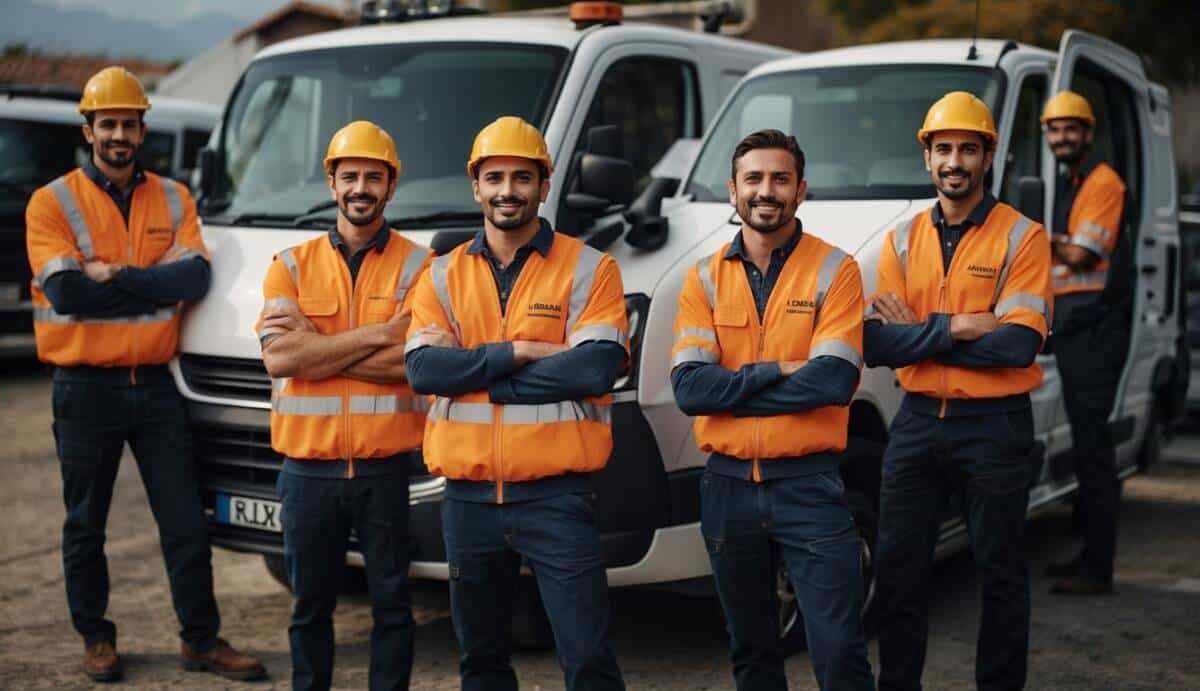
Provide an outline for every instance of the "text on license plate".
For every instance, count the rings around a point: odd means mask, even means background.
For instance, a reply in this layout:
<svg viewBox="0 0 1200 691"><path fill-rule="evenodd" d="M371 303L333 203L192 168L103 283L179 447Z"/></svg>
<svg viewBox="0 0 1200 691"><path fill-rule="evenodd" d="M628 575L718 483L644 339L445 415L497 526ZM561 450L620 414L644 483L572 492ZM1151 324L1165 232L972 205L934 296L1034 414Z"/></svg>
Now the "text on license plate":
<svg viewBox="0 0 1200 691"><path fill-rule="evenodd" d="M280 502L259 499L218 494L216 498L216 518L218 522L276 532L282 532L280 518Z"/></svg>

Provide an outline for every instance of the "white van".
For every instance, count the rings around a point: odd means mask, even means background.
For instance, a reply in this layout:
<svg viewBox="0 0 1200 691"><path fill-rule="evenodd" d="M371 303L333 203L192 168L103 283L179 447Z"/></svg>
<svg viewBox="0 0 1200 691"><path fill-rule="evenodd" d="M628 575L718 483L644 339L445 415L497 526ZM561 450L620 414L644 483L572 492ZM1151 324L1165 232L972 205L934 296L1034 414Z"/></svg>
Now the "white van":
<svg viewBox="0 0 1200 691"><path fill-rule="evenodd" d="M81 132L83 118L78 109L81 92L72 89L0 84L0 195L0 357L31 356L35 353L30 296L31 273L26 253L24 218L25 208L33 191L85 162L92 153ZM187 182L190 173L220 114L218 109L205 104L177 99L157 98L151 95L152 106L146 117L148 132L138 157L149 170Z"/></svg>
<svg viewBox="0 0 1200 691"><path fill-rule="evenodd" d="M185 315L180 355L172 365L180 390L189 403L199 472L214 545L265 554L271 572L283 581L275 481L282 459L269 448L270 385L252 327L262 306L261 283L274 253L326 231L334 222L321 163L330 135L350 120L365 119L381 124L395 138L404 170L385 218L415 241L444 251L470 238L483 221L464 168L476 132L501 114L519 115L541 127L556 165L543 213L560 231L593 236L596 243L624 230L618 223L597 229L597 216L629 204L634 194L662 197L663 181L654 179L656 164L683 152L679 139L695 143L737 81L758 64L794 53L708 33L641 24L495 15L425 19L344 29L279 43L256 55L231 97L213 147L202 155L201 211L213 268L210 295ZM652 252L659 239L653 222L641 224L641 261L625 270L635 367L618 385L613 417L617 433L612 464L598 479L605 551L613 584L669 581L703 572L695 563L698 471L674 474L688 422L672 405L639 406L639 356L655 283L672 261L696 243L687 233ZM418 465L411 470L412 573L415 578L447 579L439 506L444 482ZM362 562L352 542L350 562Z"/></svg>

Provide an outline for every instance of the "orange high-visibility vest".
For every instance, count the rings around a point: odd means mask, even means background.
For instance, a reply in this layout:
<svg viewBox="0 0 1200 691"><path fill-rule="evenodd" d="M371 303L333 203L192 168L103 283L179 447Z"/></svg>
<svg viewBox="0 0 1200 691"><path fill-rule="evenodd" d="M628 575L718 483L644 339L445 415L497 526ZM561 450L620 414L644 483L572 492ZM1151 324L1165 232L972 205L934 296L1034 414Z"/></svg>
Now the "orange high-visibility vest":
<svg viewBox="0 0 1200 691"><path fill-rule="evenodd" d="M406 383L380 384L335 376L318 381L293 377L272 380L271 446L286 457L302 460L347 460L352 477L355 460L381 458L420 448L428 399L415 394ZM347 264L326 234L277 254L264 280L264 310L281 307L297 309L309 319L320 334L336 334L364 325L381 323L410 312L410 288L425 268L432 253L392 230L383 252L369 251L364 258L356 282L352 282ZM263 336L261 314L256 329Z"/></svg>
<svg viewBox="0 0 1200 691"><path fill-rule="evenodd" d="M556 233L548 255L532 251L525 262L502 315L494 275L484 254L467 254L467 243L436 259L416 289L408 350L424 346L413 333L432 323L456 334L462 347L474 348L487 343L526 340L575 346L587 341L610 340L627 348L627 324L623 288L615 260L571 237ZM422 451L429 472L452 479L497 482L497 503L504 501L503 483L529 481L576 472L590 472L604 468L611 452L611 395L537 405L490 403L487 390L451 397L436 397L429 412Z"/></svg>
<svg viewBox="0 0 1200 691"><path fill-rule="evenodd" d="M1107 280L1111 257L1116 247L1121 224L1126 187L1118 175L1107 163L1099 163L1083 181L1069 213L1067 231L1071 243L1094 253L1099 260L1090 268L1078 273L1054 256L1052 271L1055 295L1089 291L1102 291Z"/></svg>
<svg viewBox="0 0 1200 691"><path fill-rule="evenodd" d="M862 369L863 292L861 278L856 262L840 250L805 232L786 261L760 319L741 257L727 257L728 243L716 253L700 260L689 272L683 286L676 323L672 367L688 362L717 363L731 371L755 362L805 360L821 356L836 356ZM848 406L828 406L796 413L764 417L735 417L729 414L695 416L694 432L698 447L707 452L716 452L753 462L752 478L759 479L758 461L845 449L847 440Z"/></svg>
<svg viewBox="0 0 1200 691"><path fill-rule="evenodd" d="M200 234L195 205L186 188L174 181L146 171L146 180L135 187L131 201L128 225L110 195L95 184L82 169L75 169L34 192L26 209L27 250L33 274L32 297L35 335L39 360L59 366L129 367L167 363L177 352L180 315L178 305L161 308L153 313L124 317L96 317L57 313L41 289L44 282L59 271L82 271L84 262L95 260L143 268L156 264L176 244L186 249L175 261L207 256Z"/></svg>
<svg viewBox="0 0 1200 691"><path fill-rule="evenodd" d="M879 262L877 292L895 294L911 308L918 320L926 320L934 313L960 314L993 311L1002 324L1019 324L1035 330L1045 339L1054 307L1050 279L1050 244L1044 228L1003 203L997 203L983 224L966 232L956 249L947 274L944 267L938 232L932 220L932 209L925 211L893 228L884 243ZM1041 384L1042 371L1036 362L1025 368L972 368L942 365L931 359L898 369L897 376L904 390L942 399L975 399L1001 397L1029 392Z"/></svg>

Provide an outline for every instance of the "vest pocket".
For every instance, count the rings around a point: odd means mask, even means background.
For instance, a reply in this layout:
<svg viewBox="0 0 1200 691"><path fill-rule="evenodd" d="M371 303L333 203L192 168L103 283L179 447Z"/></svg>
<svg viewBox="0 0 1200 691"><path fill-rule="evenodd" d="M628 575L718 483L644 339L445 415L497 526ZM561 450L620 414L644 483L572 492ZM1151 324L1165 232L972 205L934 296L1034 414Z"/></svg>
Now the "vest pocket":
<svg viewBox="0 0 1200 691"><path fill-rule="evenodd" d="M299 297L298 303L302 312L307 316L330 316L336 314L338 310L338 300L334 298Z"/></svg>

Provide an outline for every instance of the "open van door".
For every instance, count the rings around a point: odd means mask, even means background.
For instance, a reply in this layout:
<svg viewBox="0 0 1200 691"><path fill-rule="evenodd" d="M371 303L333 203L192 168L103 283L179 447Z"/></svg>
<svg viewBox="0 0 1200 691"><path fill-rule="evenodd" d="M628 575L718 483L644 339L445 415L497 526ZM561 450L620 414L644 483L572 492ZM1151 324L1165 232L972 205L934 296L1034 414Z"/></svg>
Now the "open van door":
<svg viewBox="0 0 1200 691"><path fill-rule="evenodd" d="M1141 60L1135 53L1104 38L1072 29L1063 34L1052 84L1052 94L1067 89L1080 93L1091 103L1097 118L1093 155L1110 164L1124 180L1128 191L1122 230L1132 242L1134 280L1130 346L1110 421L1117 446L1118 465L1131 465L1154 408L1155 376L1162 378L1162 367L1175 368L1170 359L1178 329L1174 313L1179 307L1167 256L1174 251L1177 276L1179 249L1176 215L1174 167L1170 144L1169 104L1150 89ZM1048 161L1048 179L1054 179L1053 160ZM1056 193L1055 185L1050 187L1050 196Z"/></svg>

